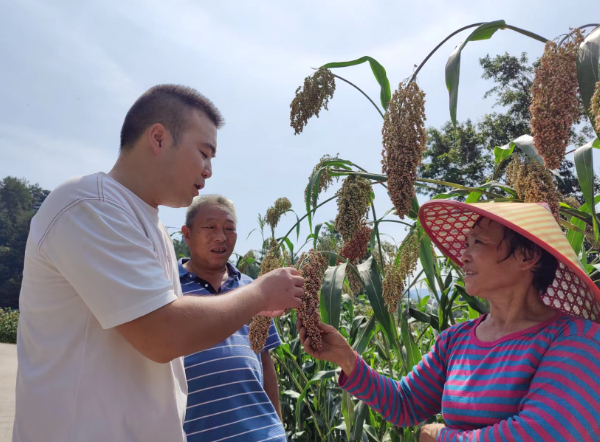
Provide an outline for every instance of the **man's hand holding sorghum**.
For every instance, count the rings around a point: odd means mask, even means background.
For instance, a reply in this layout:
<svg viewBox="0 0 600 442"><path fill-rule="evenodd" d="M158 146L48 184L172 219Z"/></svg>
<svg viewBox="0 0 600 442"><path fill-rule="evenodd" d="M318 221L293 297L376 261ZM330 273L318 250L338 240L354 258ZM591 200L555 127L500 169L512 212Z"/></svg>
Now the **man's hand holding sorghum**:
<svg viewBox="0 0 600 442"><path fill-rule="evenodd" d="M282 314L285 309L292 308L298 308L301 304L301 299L303 292L304 279L299 275L297 270L293 268L280 268L269 272L257 278L253 284L258 286L259 305L261 310L260 315L265 316L277 316Z"/></svg>

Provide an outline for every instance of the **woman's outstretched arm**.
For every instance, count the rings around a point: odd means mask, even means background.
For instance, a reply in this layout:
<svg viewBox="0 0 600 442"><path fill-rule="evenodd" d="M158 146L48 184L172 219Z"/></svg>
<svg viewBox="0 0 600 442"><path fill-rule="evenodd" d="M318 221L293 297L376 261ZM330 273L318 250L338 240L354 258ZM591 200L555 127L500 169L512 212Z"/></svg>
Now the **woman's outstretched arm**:
<svg viewBox="0 0 600 442"><path fill-rule="evenodd" d="M300 338L307 353L316 358L330 361L342 367L342 373L339 379L339 386L365 403L375 411L381 414L384 419L397 426L410 426L415 425L433 416L441 411L441 404L444 385L446 378L446 332L439 336L433 348L412 371L399 382L381 375L367 365L365 361L354 352L345 339L335 328L322 323L319 325L322 331L322 349L314 350L310 345L311 338L306 336L306 331L299 322Z"/></svg>

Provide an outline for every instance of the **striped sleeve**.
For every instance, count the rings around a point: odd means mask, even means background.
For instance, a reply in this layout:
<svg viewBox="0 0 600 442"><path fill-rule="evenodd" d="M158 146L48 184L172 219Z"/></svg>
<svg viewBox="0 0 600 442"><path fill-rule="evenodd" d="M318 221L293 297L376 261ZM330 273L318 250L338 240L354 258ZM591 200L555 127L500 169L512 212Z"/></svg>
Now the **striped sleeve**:
<svg viewBox="0 0 600 442"><path fill-rule="evenodd" d="M354 371L348 376L342 372L339 381L339 386L366 404L381 415L386 420L397 426L410 426L415 425L433 416L441 411L442 394L446 377L446 349L445 338L446 334L441 334L433 348L410 373L399 382L379 374L357 355L357 361Z"/></svg>
<svg viewBox="0 0 600 442"><path fill-rule="evenodd" d="M269 333L262 351L269 350L276 348L281 345L280 338L273 320L271 320L270 328L269 329Z"/></svg>
<svg viewBox="0 0 600 442"><path fill-rule="evenodd" d="M484 441L504 441L527 442L541 441L598 442L600 438L600 335L592 339L588 336L571 336L556 340L544 355L533 378L528 394L523 399L520 411L517 415L488 427L469 431L456 430L446 427L440 431L437 440L441 442Z"/></svg>

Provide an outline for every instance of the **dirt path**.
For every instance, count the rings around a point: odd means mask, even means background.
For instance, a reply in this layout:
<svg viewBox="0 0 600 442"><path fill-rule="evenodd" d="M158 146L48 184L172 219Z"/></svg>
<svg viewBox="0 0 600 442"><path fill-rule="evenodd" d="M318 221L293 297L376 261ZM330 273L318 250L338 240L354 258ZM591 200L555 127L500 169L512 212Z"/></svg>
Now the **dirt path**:
<svg viewBox="0 0 600 442"><path fill-rule="evenodd" d="M6 344L0 343L0 442L11 442L14 414L14 405L17 365L17 358L16 345L12 344Z"/></svg>

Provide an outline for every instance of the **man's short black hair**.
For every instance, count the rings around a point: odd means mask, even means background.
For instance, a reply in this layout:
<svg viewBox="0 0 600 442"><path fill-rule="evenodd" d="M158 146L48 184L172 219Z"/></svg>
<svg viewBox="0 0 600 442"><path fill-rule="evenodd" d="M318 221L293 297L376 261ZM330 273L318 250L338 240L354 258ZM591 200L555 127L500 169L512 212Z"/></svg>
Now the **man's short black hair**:
<svg viewBox="0 0 600 442"><path fill-rule="evenodd" d="M137 99L126 115L121 131L121 140L120 147L122 151L126 151L133 146L147 128L156 123L161 123L169 130L173 138L174 145L178 144L187 125L187 118L190 110L196 109L201 111L219 128L225 123L220 112L211 101L193 88L179 85L165 84L154 86Z"/></svg>

